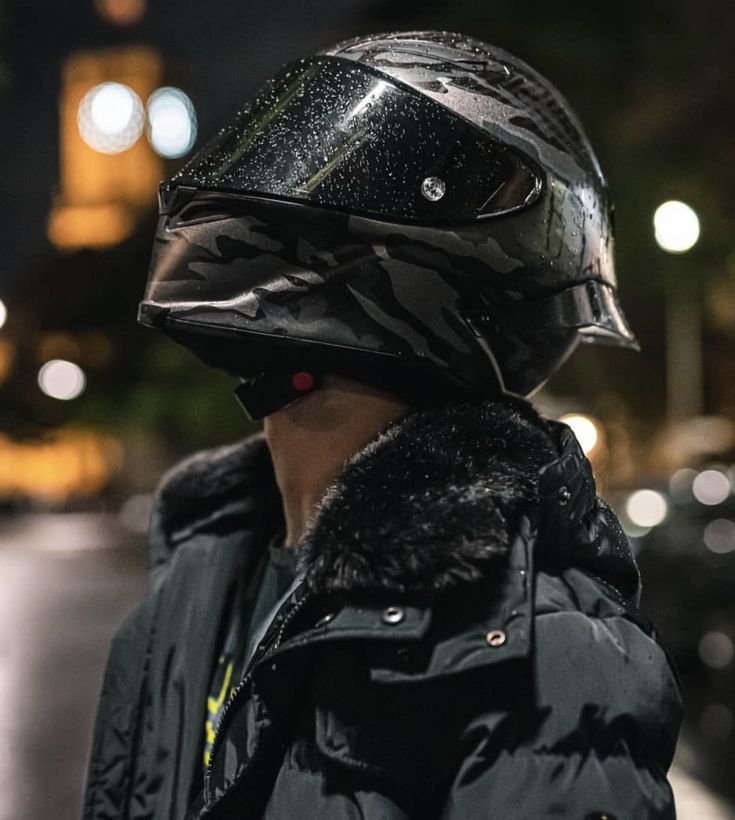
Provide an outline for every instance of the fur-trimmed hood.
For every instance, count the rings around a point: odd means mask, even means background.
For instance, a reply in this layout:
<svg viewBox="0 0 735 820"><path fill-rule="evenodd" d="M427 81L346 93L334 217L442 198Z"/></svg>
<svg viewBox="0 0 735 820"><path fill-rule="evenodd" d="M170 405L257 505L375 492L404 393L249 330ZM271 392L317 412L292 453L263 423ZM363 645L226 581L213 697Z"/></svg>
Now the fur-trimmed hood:
<svg viewBox="0 0 735 820"><path fill-rule="evenodd" d="M559 562L586 565L632 598L638 593L638 576L627 540L613 514L597 497L590 467L567 426L541 419L528 402L502 400L411 411L354 455L327 491L300 546L300 567L307 585L314 591L350 590L431 593L481 578L508 551L522 514L536 512L546 553ZM161 481L150 526L154 566L165 563L178 542L193 532L239 525L260 531L263 543L283 525L282 506L267 445L261 433L233 445L197 454L171 470Z"/></svg>

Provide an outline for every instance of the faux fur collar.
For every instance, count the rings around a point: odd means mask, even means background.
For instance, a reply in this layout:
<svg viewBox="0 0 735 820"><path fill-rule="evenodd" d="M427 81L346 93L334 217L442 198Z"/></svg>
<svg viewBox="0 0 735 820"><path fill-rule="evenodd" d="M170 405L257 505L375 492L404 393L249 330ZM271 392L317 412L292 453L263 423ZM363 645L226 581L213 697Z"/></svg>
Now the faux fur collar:
<svg viewBox="0 0 735 820"><path fill-rule="evenodd" d="M542 420L528 402L505 400L457 405L411 412L354 455L325 495L300 548L300 568L309 587L318 591L358 590L392 592L433 592L480 578L508 550L522 512L541 500L551 511L547 518L560 538L570 541L568 553L583 563L586 556L605 552L605 560L626 553L623 567L615 565L634 592L638 582L623 533L617 531L611 539L609 522L601 520L593 533L590 522L598 510L591 471L568 428ZM165 562L174 545L193 532L245 526L260 531L262 541L283 526L282 509L268 449L261 433L239 443L193 456L163 478L150 524L155 565Z"/></svg>
<svg viewBox="0 0 735 820"><path fill-rule="evenodd" d="M521 509L537 499L540 467L558 455L549 434L529 404L509 401L459 405L411 413L355 455L324 497L302 547L301 563L308 584L315 589L346 590L358 588L406 591L438 590L480 577L489 564L508 550Z"/></svg>

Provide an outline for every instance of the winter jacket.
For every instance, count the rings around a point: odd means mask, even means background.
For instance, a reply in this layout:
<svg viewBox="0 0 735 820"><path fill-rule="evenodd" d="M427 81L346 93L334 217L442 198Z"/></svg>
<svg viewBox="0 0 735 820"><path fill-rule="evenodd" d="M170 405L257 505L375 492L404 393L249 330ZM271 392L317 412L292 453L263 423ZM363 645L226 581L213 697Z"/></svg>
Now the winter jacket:
<svg viewBox="0 0 735 820"><path fill-rule="evenodd" d="M119 630L113 642L103 686L90 763L84 817L88 820L192 820L221 818L419 820L540 820L544 818L641 820L675 817L667 776L681 717L680 689L651 625L638 612L639 577L628 543L614 515L596 495L591 469L567 426L540 419L526 403L502 401L412 411L358 452L328 490L300 549L300 582L276 614L220 721L206 778L200 773L205 702L228 596L239 576L254 573L269 537L283 527L282 508L266 443L260 433L232 446L196 455L166 475L159 488L151 523L152 583L149 597Z"/></svg>

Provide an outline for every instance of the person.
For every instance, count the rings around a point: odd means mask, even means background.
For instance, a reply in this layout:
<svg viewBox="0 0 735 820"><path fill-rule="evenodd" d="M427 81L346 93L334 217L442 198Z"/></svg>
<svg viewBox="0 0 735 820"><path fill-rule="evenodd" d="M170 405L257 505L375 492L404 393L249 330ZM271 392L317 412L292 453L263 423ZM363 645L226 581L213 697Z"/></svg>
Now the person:
<svg viewBox="0 0 735 820"><path fill-rule="evenodd" d="M590 144L567 103L546 79L511 54L468 37L442 32L403 32L352 39L288 66L161 190L161 219L139 319L188 347L204 362L236 376L236 393L251 418L264 418L264 431L236 443L191 456L161 480L151 520L152 582L150 594L112 641L89 765L85 818L261 818L503 820L673 818L674 803L667 777L682 714L678 680L653 628L638 610L640 580L630 547L613 512L597 495L591 468L569 427L539 415L528 399L582 340L636 346L616 297L610 195Z"/></svg>

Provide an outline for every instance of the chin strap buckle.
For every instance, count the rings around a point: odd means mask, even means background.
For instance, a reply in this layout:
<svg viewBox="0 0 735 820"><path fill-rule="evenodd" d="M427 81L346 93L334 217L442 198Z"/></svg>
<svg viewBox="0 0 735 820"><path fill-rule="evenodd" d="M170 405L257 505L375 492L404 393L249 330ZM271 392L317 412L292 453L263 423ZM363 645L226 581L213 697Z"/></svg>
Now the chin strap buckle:
<svg viewBox="0 0 735 820"><path fill-rule="evenodd" d="M322 386L323 382L323 375L307 371L273 371L269 370L252 379L245 380L233 390L247 416L254 421L261 419L292 403L305 395Z"/></svg>

